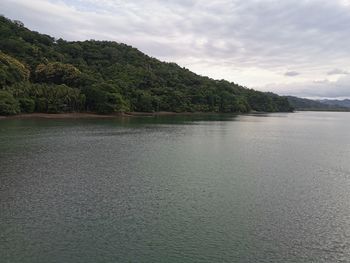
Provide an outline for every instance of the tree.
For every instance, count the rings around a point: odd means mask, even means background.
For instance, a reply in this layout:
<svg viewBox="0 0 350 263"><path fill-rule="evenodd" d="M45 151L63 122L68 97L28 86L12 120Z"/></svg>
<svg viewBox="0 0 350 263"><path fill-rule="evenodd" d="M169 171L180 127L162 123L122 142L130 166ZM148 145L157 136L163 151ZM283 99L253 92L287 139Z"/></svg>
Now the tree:
<svg viewBox="0 0 350 263"><path fill-rule="evenodd" d="M127 111L129 110L129 106L127 102L123 98L121 94L117 92L115 88L105 83L100 84L95 84L90 87L86 87L82 90L86 98L86 104L87 110L91 111L95 111L102 114L110 114L108 113Z"/></svg>
<svg viewBox="0 0 350 263"><path fill-rule="evenodd" d="M14 115L20 113L20 107L18 102L9 91L0 90L0 115Z"/></svg>
<svg viewBox="0 0 350 263"><path fill-rule="evenodd" d="M70 64L66 64L59 62L52 62L54 63L43 64L39 64L36 69L35 71L35 75L36 81L44 83L60 84L73 85L77 82L81 73L77 68Z"/></svg>
<svg viewBox="0 0 350 263"><path fill-rule="evenodd" d="M20 62L16 59L2 52L0 52L0 88L2 88L7 85L11 85L17 82L23 81L27 81L29 79L30 71Z"/></svg>
<svg viewBox="0 0 350 263"><path fill-rule="evenodd" d="M35 109L35 101L33 99L29 98L20 98L18 99L17 99L19 103L20 107L20 111L23 113L33 113Z"/></svg>

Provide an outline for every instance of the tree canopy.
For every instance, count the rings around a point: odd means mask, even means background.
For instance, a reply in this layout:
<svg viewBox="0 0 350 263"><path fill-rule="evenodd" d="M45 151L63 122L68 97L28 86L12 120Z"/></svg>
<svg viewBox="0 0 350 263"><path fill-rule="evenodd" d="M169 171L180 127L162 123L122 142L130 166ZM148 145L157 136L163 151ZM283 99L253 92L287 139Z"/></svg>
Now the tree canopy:
<svg viewBox="0 0 350 263"><path fill-rule="evenodd" d="M186 112L238 112L261 111L267 112L292 111L287 99L274 94L255 91L224 80L215 80L200 76L174 63L167 63L148 56L128 45L107 41L97 41L69 42L61 39L57 39L29 30L17 21L12 21L4 17L0 17L0 89L11 95L18 103L20 112L36 111L41 112L92 111L102 113L109 113L127 111L154 112L159 111Z"/></svg>

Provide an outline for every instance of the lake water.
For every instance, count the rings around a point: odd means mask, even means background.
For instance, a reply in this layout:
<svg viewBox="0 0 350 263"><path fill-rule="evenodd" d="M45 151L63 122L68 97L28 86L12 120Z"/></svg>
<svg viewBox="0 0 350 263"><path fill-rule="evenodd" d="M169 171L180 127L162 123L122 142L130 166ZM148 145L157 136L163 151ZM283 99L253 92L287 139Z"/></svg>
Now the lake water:
<svg viewBox="0 0 350 263"><path fill-rule="evenodd" d="M156 117L76 120L10 119L0 121L0 263L50 263L168 262L350 262L350 113L302 112L304 113L233 116L227 115Z"/></svg>

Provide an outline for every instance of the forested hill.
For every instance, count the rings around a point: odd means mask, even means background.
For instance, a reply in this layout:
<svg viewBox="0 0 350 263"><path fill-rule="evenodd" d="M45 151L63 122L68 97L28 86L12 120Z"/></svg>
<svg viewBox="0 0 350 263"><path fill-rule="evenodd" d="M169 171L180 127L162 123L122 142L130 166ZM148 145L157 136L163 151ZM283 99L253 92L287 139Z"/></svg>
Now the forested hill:
<svg viewBox="0 0 350 263"><path fill-rule="evenodd" d="M108 113L128 111L150 112L161 111L184 112L238 112L261 111L267 112L288 111L292 109L287 99L274 94L255 91L224 80L215 80L195 74L188 70L173 63L166 63L150 57L130 46L114 42L100 41L68 42L61 39L57 40L49 36L28 30L20 21L12 21L4 17L0 17L0 115L16 114L22 112L47 112L51 113L77 111L91 111L101 113Z"/></svg>
<svg viewBox="0 0 350 263"><path fill-rule="evenodd" d="M350 104L348 107L347 104L348 100L313 100L291 96L286 96L290 104L295 110L306 111L350 111Z"/></svg>

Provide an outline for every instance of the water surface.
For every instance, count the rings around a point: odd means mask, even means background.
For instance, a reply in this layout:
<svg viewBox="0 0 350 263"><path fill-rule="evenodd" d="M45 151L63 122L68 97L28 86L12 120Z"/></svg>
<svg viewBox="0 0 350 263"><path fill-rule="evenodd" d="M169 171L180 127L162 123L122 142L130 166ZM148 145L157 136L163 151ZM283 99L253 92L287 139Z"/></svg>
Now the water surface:
<svg viewBox="0 0 350 263"><path fill-rule="evenodd" d="M150 117L117 119L65 120L0 120L0 262L19 263L82 262L86 263L129 262L350 262L350 113L303 112L305 113L234 116L229 115Z"/></svg>

